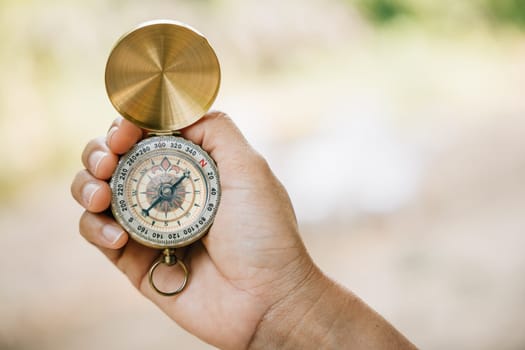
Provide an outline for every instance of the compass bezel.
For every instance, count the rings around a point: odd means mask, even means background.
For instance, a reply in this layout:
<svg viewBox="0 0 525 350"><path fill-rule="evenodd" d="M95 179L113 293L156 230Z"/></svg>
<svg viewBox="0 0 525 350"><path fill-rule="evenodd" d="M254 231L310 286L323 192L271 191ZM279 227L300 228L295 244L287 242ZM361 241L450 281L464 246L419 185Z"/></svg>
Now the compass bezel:
<svg viewBox="0 0 525 350"><path fill-rule="evenodd" d="M213 222L219 206L221 196L220 179L216 165L212 158L199 146L181 137L173 136L155 136L144 139L138 143L128 152L122 156L110 181L110 186L112 191L111 208L113 215L118 223L129 233L131 238L143 245L159 249L184 247L200 239L207 233ZM176 154L190 163L202 173L202 178L205 183L205 203L200 209L200 214L188 224L170 232L155 230L153 226L145 227L145 232L141 232L137 227L142 221L137 218L137 211L131 209L126 194L133 189L129 175L132 169L142 162L150 159L152 155L168 153Z"/></svg>

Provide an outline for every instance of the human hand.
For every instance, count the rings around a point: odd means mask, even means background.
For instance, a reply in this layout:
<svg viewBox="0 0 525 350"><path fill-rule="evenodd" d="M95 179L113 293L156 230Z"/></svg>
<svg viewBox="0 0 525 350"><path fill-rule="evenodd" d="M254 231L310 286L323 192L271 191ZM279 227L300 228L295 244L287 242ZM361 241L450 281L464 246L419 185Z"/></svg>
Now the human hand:
<svg viewBox="0 0 525 350"><path fill-rule="evenodd" d="M85 148L81 159L86 169L78 173L72 184L72 195L86 210L80 220L80 232L86 239L94 244L120 269L127 275L135 287L180 325L203 340L221 348L247 348L266 312L275 304L293 294L305 281L319 279L321 275L309 257L299 236L294 212L286 191L273 174L265 160L253 150L230 119L221 113L210 113L193 125L182 130L182 136L199 145L210 154L217 164L221 178L222 193L220 205L213 224L207 235L188 250L185 259L192 273L191 279L185 290L176 297L164 297L153 291L148 282L147 273L151 264L160 254L158 250L145 247L128 238L127 234L105 211L110 206L111 191L107 182L116 167L119 155L124 153L143 137L143 131L123 118L116 119L105 138L93 139ZM157 281L168 281L177 277L171 269L159 269L155 276Z"/></svg>
<svg viewBox="0 0 525 350"><path fill-rule="evenodd" d="M414 349L415 347L386 321L352 293L328 279L313 263L299 236L295 215L286 191L273 174L265 160L253 150L230 119L222 113L216 112L208 114L195 124L182 130L182 136L203 147L216 161L221 177L222 194L221 201L215 220L207 235L187 249L185 259L192 272L191 280L184 291L175 297L166 297L156 293L149 285L147 274L150 266L159 256L159 251L141 245L132 240L106 211L110 204L111 191L107 182L116 167L119 157L144 136L142 130L122 118L115 120L106 137L91 140L85 149L81 158L86 169L77 174L71 186L72 195L86 210L79 221L80 233L103 252L116 266L126 274L134 286L177 323L201 339L217 347L227 349L261 348L296 349L342 348L363 349ZM171 269L158 269L155 280L168 283L178 278Z"/></svg>

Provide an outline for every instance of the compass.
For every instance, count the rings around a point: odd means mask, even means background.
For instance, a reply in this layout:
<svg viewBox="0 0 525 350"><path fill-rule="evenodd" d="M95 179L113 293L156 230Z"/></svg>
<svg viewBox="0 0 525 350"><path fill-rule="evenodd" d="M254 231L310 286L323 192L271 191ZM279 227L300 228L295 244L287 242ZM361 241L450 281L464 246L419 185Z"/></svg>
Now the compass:
<svg viewBox="0 0 525 350"><path fill-rule="evenodd" d="M214 161L201 147L181 137L178 130L194 123L206 113L216 97L220 83L220 69L217 57L205 37L194 29L182 23L168 20L159 20L143 23L120 38L110 54L106 67L105 79L107 92L112 104L122 116L146 131L147 137L135 145L129 152L122 156L110 181L112 192L111 209L116 220L129 234L132 239L145 246L162 250L162 254L149 270L149 281L152 288L162 295L170 296L180 293L186 286L190 273L184 262L175 255L175 249L186 246L196 241L206 234L212 224L219 205L221 191L218 171ZM154 283L154 272L160 264L181 267L185 277L176 291L162 291Z"/></svg>

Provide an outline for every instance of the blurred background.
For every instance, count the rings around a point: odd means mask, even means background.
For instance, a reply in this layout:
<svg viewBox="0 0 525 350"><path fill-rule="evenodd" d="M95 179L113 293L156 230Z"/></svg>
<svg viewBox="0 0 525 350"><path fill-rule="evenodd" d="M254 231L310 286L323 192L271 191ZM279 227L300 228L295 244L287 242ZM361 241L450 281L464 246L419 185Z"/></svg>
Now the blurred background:
<svg viewBox="0 0 525 350"><path fill-rule="evenodd" d="M105 62L114 42L126 31L146 19L169 18L187 22L208 36L222 63L223 83L214 107L228 112L255 146L265 155L293 198L306 246L322 270L362 297L422 349L525 349L525 146L525 0L273 0L71 1L1 0L0 5L0 232L0 349L139 349L161 347L208 350L212 347L185 333L128 285L128 280L78 235L77 223L82 210L69 194L70 181L81 166L80 153L88 139L104 134L117 113L106 98L104 79Z"/></svg>

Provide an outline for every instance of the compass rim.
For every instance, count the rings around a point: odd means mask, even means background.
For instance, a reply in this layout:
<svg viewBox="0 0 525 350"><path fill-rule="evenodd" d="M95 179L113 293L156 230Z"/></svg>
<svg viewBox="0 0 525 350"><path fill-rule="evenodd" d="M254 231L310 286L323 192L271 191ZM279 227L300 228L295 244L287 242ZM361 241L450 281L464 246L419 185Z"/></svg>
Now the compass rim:
<svg viewBox="0 0 525 350"><path fill-rule="evenodd" d="M205 236L208 232L213 224L220 205L222 195L220 179L220 175L216 164L209 154L198 145L184 138L175 136L154 136L142 140L133 147L127 153L122 156L112 177L109 184L112 192L111 201L111 211L116 221L129 235L132 239L142 245L155 249L178 248L187 246L195 242ZM200 155L204 157L212 169L216 177L217 191L216 197L212 200L211 190L207 190L206 199L206 203L214 202L214 207L207 221L200 228L197 233L192 233L187 239L183 239L173 244L166 244L158 243L148 240L137 233L131 224L124 218L124 214L119 205L119 199L117 193L118 175L125 165L127 155L133 154L144 146L150 143L175 141L185 144L189 144L194 148L199 151ZM191 161L197 161L182 153L181 155ZM171 233L175 233L183 230L177 230ZM130 216L135 218L135 213ZM159 151L158 149L150 152ZM192 226L191 223L188 227Z"/></svg>

